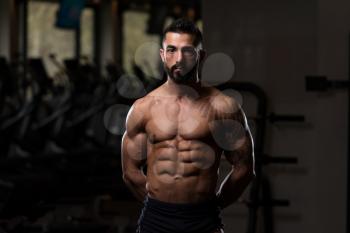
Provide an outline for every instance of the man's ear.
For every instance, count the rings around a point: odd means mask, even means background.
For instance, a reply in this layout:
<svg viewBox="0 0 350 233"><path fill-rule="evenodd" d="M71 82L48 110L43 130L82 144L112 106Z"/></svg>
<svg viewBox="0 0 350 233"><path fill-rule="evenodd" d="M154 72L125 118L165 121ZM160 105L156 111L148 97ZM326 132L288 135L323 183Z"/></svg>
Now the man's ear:
<svg viewBox="0 0 350 233"><path fill-rule="evenodd" d="M164 53L164 51L161 47L160 52L160 56L162 61L165 62Z"/></svg>
<svg viewBox="0 0 350 233"><path fill-rule="evenodd" d="M200 51L199 49L199 62L202 63L207 57L207 52L205 50L201 49Z"/></svg>

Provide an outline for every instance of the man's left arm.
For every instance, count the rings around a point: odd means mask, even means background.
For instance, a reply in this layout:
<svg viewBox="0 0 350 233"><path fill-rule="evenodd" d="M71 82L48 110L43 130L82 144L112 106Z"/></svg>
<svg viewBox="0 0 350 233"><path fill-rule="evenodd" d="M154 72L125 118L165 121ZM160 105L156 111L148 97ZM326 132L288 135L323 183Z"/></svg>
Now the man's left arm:
<svg viewBox="0 0 350 233"><path fill-rule="evenodd" d="M225 133L224 139L228 145L224 150L224 154L227 160L231 165L231 170L222 183L217 194L218 203L221 208L225 208L237 200L242 194L251 181L255 177L254 164L254 150L253 141L245 115L241 107L228 122L227 120L222 124L228 124L233 122L240 125L240 130L236 127L224 126L225 130L229 129L232 131L241 131L237 132Z"/></svg>

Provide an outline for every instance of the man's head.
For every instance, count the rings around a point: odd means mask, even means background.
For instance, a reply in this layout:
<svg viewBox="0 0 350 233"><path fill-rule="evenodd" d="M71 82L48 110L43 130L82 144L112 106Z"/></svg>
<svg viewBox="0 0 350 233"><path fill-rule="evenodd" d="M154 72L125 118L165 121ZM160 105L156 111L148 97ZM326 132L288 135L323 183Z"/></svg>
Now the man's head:
<svg viewBox="0 0 350 233"><path fill-rule="evenodd" d="M196 25L192 22L185 19L180 19L175 21L171 24L164 30L162 42L162 47L160 50L160 55L164 64L164 68L167 74L171 79L177 83L185 83L194 81L198 81L198 70L200 61L204 58L204 53L202 50L202 34Z"/></svg>

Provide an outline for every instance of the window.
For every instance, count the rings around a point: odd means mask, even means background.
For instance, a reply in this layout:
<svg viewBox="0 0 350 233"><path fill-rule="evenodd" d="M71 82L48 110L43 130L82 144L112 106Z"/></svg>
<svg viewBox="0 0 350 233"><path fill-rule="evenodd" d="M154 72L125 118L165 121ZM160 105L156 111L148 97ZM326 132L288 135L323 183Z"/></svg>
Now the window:
<svg viewBox="0 0 350 233"><path fill-rule="evenodd" d="M49 57L52 53L60 63L65 59L70 59L75 58L76 35L75 30L70 30L60 29L55 27L56 15L59 8L59 2L51 2L30 0L28 3L28 36L27 45L29 58L39 57L43 59L49 75L52 76L56 73L58 68L51 62ZM80 40L81 48L81 52L80 56L86 56L91 62L93 59L93 55L94 47L93 49L94 15L94 11L89 8L85 8L82 13L81 20L81 35Z"/></svg>
<svg viewBox="0 0 350 233"><path fill-rule="evenodd" d="M140 67L147 77L154 77L158 78L160 75L159 63L160 61L159 55L160 41L160 36L156 35L150 35L146 33L147 22L149 15L147 12L128 10L123 13L123 23L124 21L123 30L123 67L127 73L134 73L132 68L134 63Z"/></svg>

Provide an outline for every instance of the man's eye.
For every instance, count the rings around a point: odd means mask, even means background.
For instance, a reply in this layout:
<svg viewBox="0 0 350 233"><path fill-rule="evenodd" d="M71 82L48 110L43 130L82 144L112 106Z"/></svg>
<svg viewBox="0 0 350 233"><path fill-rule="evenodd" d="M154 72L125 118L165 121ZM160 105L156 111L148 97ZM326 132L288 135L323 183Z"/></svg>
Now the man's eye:
<svg viewBox="0 0 350 233"><path fill-rule="evenodd" d="M194 49L190 48L184 48L183 51L184 55L190 56L194 56L196 52Z"/></svg>
<svg viewBox="0 0 350 233"><path fill-rule="evenodd" d="M172 53L176 51L175 50L174 48L168 48L167 51L168 52Z"/></svg>

